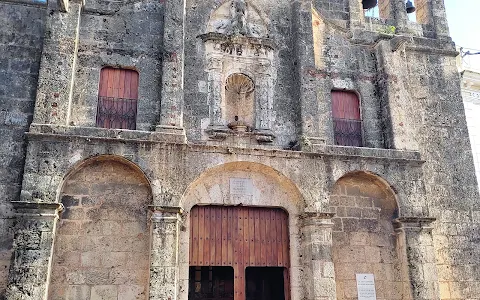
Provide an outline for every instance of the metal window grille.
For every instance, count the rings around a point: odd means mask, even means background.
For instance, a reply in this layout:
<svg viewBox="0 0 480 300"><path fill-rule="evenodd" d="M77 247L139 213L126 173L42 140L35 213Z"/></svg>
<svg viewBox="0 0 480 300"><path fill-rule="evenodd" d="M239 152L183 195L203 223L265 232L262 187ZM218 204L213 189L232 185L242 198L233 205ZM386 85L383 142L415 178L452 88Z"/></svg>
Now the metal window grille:
<svg viewBox="0 0 480 300"><path fill-rule="evenodd" d="M336 145L348 146L363 147L362 138L362 120L345 119L335 118L333 119L334 125L334 137Z"/></svg>
<svg viewBox="0 0 480 300"><path fill-rule="evenodd" d="M129 99L110 97L99 96L98 101L97 115L96 122L97 127L110 128L125 129L136 130L137 103L137 99Z"/></svg>

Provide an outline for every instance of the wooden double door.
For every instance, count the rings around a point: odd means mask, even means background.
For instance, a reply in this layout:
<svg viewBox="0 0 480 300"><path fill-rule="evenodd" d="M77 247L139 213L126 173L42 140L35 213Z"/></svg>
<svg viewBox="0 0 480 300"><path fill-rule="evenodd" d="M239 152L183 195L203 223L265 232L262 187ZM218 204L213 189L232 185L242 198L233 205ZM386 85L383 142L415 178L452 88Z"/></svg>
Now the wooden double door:
<svg viewBox="0 0 480 300"><path fill-rule="evenodd" d="M196 206L191 210L190 231L190 275L189 300L197 299L210 300L290 300L289 277L289 242L288 215L284 210L275 208L208 206Z"/></svg>

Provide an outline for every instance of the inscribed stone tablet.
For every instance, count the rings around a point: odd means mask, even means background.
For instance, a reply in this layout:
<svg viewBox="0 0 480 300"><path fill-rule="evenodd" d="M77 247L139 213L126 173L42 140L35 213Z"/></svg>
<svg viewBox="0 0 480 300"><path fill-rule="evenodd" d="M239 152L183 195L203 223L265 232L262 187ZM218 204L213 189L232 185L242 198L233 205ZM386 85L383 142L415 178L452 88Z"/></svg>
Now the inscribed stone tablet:
<svg viewBox="0 0 480 300"><path fill-rule="evenodd" d="M357 287L358 295L358 300L376 300L376 295L375 286L374 275L372 274L356 274Z"/></svg>
<svg viewBox="0 0 480 300"><path fill-rule="evenodd" d="M233 195L245 196L249 196L253 195L253 183L251 179L243 178L230 178L230 194Z"/></svg>

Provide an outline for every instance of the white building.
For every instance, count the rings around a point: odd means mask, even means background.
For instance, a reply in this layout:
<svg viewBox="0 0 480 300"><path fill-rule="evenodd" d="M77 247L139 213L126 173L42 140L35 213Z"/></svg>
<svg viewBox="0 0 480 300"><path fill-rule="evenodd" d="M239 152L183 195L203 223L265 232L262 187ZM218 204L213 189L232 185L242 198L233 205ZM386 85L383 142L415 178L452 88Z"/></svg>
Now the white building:
<svg viewBox="0 0 480 300"><path fill-rule="evenodd" d="M480 175L480 101L480 55L473 56L465 55L463 58L459 57L459 68L462 78L462 93L467 121L472 150L475 166L477 181L479 183ZM471 51L472 53L479 51Z"/></svg>

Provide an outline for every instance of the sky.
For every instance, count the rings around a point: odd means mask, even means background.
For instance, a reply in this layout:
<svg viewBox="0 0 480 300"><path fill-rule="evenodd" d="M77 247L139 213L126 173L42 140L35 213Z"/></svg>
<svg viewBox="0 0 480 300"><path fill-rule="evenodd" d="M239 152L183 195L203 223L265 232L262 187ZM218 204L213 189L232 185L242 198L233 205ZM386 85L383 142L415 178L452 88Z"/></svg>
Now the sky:
<svg viewBox="0 0 480 300"><path fill-rule="evenodd" d="M456 45L461 47L473 49L472 53L476 50L480 53L480 35L479 31L480 27L480 0L444 0L446 8L448 22L451 36ZM469 65L469 67L476 69L480 69L480 54L475 56L466 56L463 62Z"/></svg>

